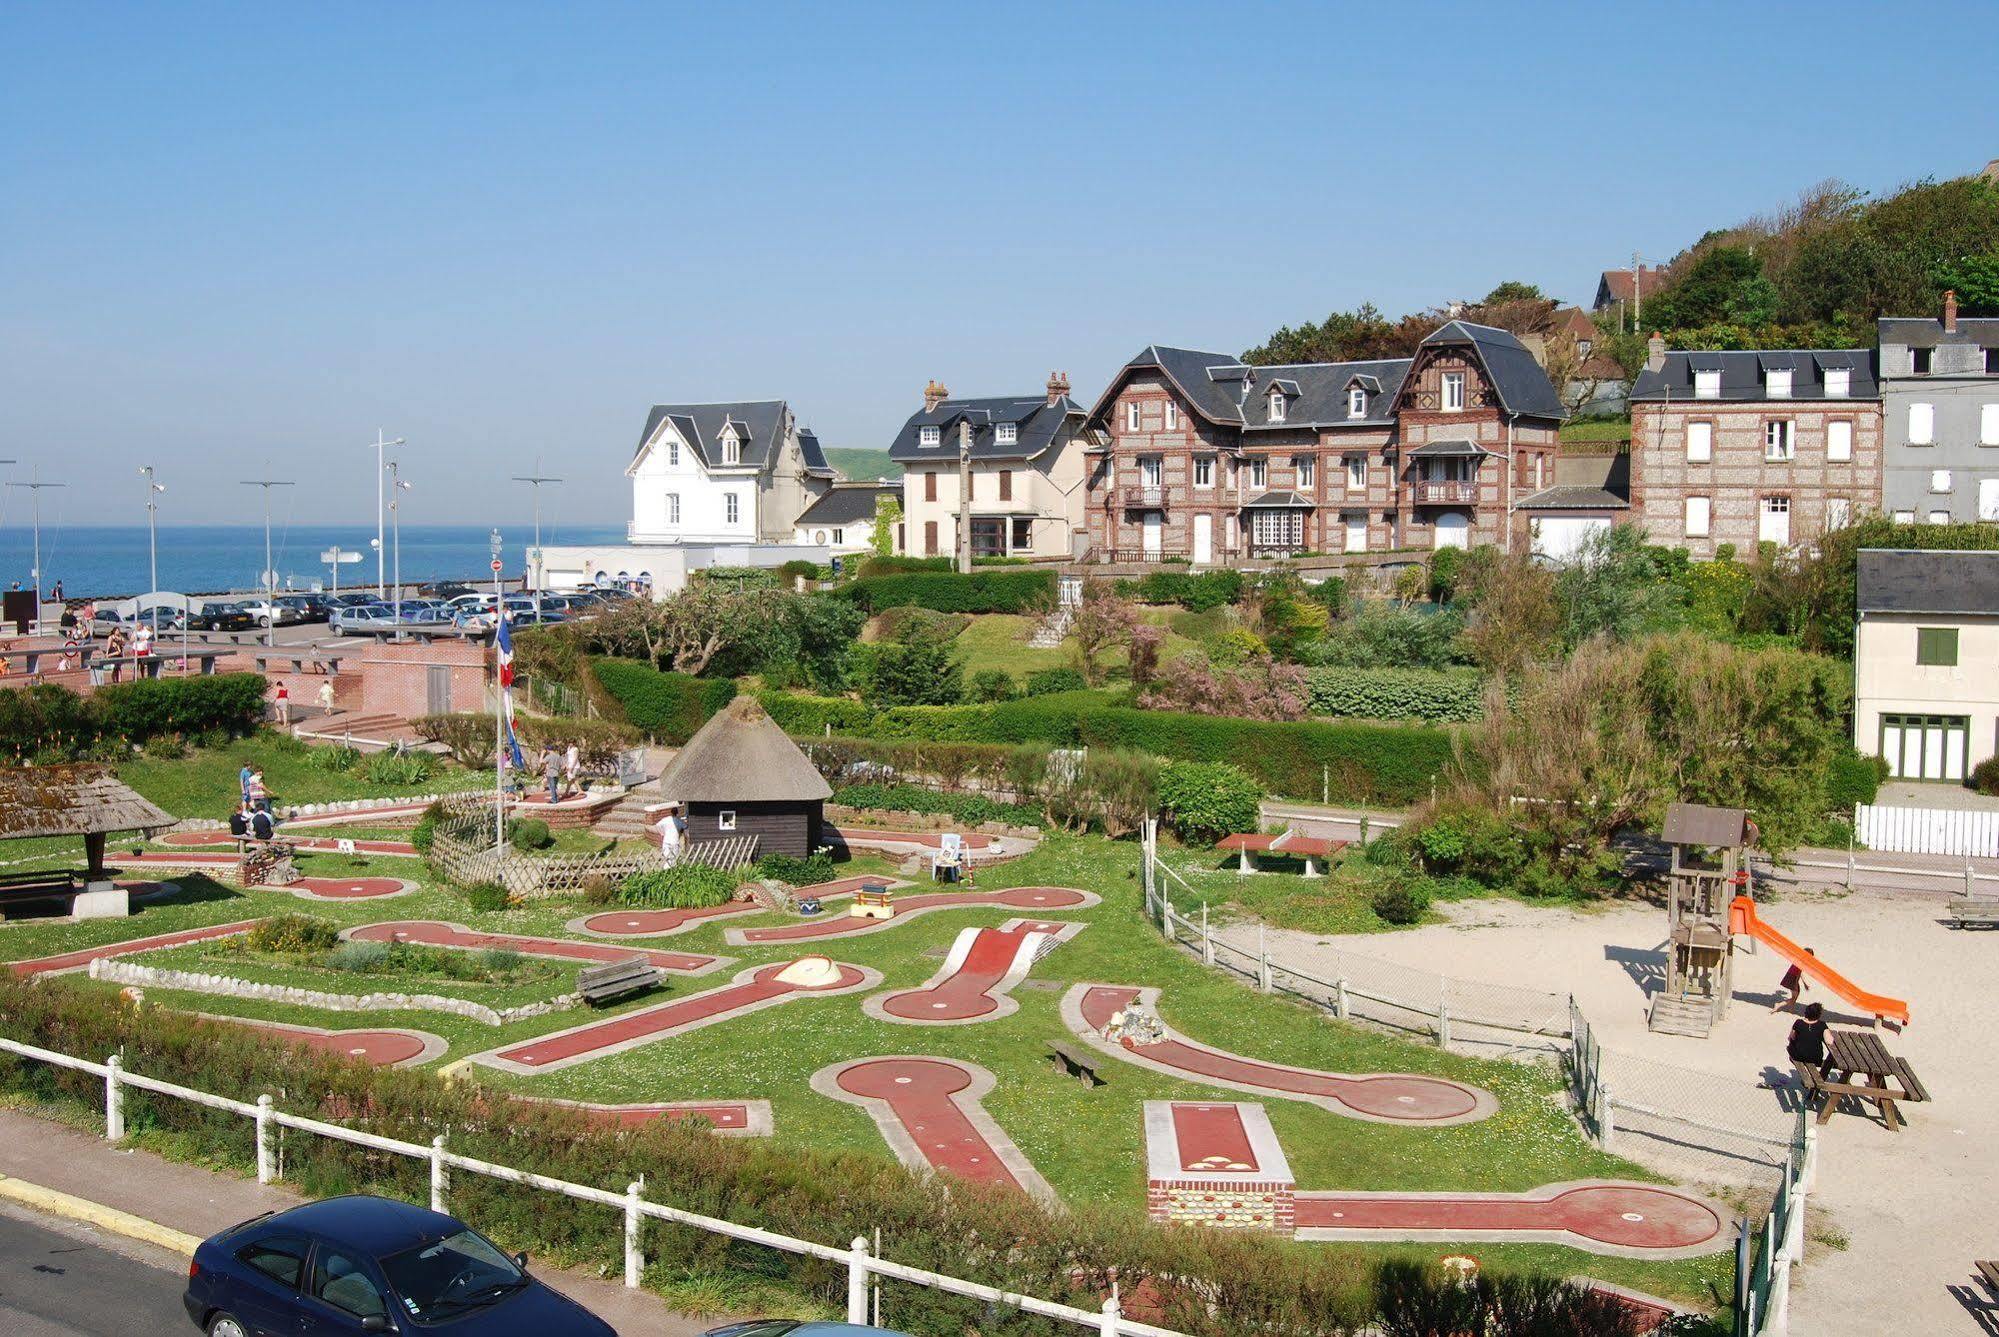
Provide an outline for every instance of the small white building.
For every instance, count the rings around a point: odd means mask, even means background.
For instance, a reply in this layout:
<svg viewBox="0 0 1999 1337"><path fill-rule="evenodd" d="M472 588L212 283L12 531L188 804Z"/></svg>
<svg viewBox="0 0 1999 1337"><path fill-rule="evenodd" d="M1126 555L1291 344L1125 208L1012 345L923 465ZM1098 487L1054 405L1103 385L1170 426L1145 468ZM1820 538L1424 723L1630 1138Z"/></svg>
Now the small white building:
<svg viewBox="0 0 1999 1337"><path fill-rule="evenodd" d="M793 559L826 564L834 554L825 546L783 544L616 544L599 546L545 547L537 562L531 552L527 580L530 588L561 591L608 586L637 589L661 600L685 588L692 573L715 567L750 567L774 569Z"/></svg>
<svg viewBox="0 0 1999 1337"><path fill-rule="evenodd" d="M894 499L900 504L902 485L898 482L837 482L798 518L793 537L794 543L824 548L841 555L864 552L870 549L878 506L883 499Z"/></svg>
<svg viewBox="0 0 1999 1337"><path fill-rule="evenodd" d="M1999 751L1999 551L1869 550L1858 554L1855 661L1854 744L1859 752L1884 758L1891 776L1904 779L1962 782L1974 767Z"/></svg>
<svg viewBox="0 0 1999 1337"><path fill-rule="evenodd" d="M633 483L633 511L628 533L633 543L786 543L792 540L797 517L826 492L836 477L812 431L800 427L785 400L696 404L654 405L626 473Z"/></svg>

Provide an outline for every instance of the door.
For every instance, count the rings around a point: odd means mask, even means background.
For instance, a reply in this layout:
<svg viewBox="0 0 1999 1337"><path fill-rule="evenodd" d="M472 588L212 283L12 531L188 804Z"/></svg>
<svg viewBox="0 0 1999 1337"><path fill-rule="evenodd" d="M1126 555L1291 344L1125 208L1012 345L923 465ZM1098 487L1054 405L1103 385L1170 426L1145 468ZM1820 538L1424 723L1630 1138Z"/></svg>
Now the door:
<svg viewBox="0 0 1999 1337"><path fill-rule="evenodd" d="M1213 552L1213 516L1206 514L1196 514L1193 519L1193 545L1192 560L1199 565L1212 562Z"/></svg>
<svg viewBox="0 0 1999 1337"><path fill-rule="evenodd" d="M305 1337L344 1337L369 1331L363 1324L370 1318L388 1319L389 1311L381 1286L372 1276L372 1266L344 1247L321 1242L316 1249L310 1273L310 1282L302 1301L297 1331Z"/></svg>
<svg viewBox="0 0 1999 1337"><path fill-rule="evenodd" d="M305 1239L286 1236L265 1236L239 1248L235 1257L243 1265L241 1283L231 1286L225 1299L253 1337L289 1337L297 1329L300 1292L309 1245Z"/></svg>
<svg viewBox="0 0 1999 1337"><path fill-rule="evenodd" d="M1434 528L1433 548L1440 550L1446 548L1465 548L1469 546L1469 518L1461 512L1446 512L1438 516Z"/></svg>
<svg viewBox="0 0 1999 1337"><path fill-rule="evenodd" d="M1156 556L1161 554L1163 546L1163 514L1157 511L1149 511L1144 514L1142 522L1142 540L1144 553L1149 556Z"/></svg>
<svg viewBox="0 0 1999 1337"><path fill-rule="evenodd" d="M451 713L451 669L449 665L429 665L426 672L426 692L427 712L434 715Z"/></svg>
<svg viewBox="0 0 1999 1337"><path fill-rule="evenodd" d="M1759 541L1772 542L1782 546L1788 546L1790 539L1790 498L1785 495L1762 498L1759 522Z"/></svg>
<svg viewBox="0 0 1999 1337"><path fill-rule="evenodd" d="M1365 514L1349 515L1345 518L1345 551L1351 553L1359 553L1367 551L1368 521Z"/></svg>
<svg viewBox="0 0 1999 1337"><path fill-rule="evenodd" d="M938 521L925 521L924 526L924 555L933 557L938 555Z"/></svg>
<svg viewBox="0 0 1999 1337"><path fill-rule="evenodd" d="M1982 521L1999 521L1999 478L1988 478L1979 480L1978 499L1978 518Z"/></svg>
<svg viewBox="0 0 1999 1337"><path fill-rule="evenodd" d="M1965 778L1969 721L1967 717L1903 715L1883 715L1880 753L1893 778L1961 782Z"/></svg>

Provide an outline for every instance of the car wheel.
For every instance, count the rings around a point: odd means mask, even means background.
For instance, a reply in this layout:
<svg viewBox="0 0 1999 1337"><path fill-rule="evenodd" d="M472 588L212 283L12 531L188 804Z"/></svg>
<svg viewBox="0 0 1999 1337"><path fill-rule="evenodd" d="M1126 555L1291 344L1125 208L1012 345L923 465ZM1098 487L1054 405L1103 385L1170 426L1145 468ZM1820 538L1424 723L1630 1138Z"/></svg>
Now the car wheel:
<svg viewBox="0 0 1999 1337"><path fill-rule="evenodd" d="M207 1330L209 1337L247 1337L247 1331L236 1317L225 1312L217 1314L210 1323Z"/></svg>
<svg viewBox="0 0 1999 1337"><path fill-rule="evenodd" d="M258 618L258 624L261 629L270 629L273 624L272 619L267 616Z"/></svg>

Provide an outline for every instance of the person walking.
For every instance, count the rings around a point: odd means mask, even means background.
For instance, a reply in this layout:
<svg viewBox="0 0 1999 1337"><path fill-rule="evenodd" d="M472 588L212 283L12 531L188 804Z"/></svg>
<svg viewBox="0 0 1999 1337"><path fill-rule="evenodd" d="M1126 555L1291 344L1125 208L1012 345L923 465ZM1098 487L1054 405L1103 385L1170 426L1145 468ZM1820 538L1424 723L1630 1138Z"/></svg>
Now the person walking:
<svg viewBox="0 0 1999 1337"><path fill-rule="evenodd" d="M288 687L281 679L275 687L274 706L277 722L284 727L290 727L290 700Z"/></svg>
<svg viewBox="0 0 1999 1337"><path fill-rule="evenodd" d="M559 801L560 771L560 760L552 745L545 744L542 749L541 768L547 791L549 804L554 805Z"/></svg>
<svg viewBox="0 0 1999 1337"><path fill-rule="evenodd" d="M246 760L239 769L239 793L242 804L247 808L249 804L251 779L254 773L252 766Z"/></svg>
<svg viewBox="0 0 1999 1337"><path fill-rule="evenodd" d="M581 793L581 763L579 746L573 741L567 745L563 760L564 788L573 795Z"/></svg>
<svg viewBox="0 0 1999 1337"><path fill-rule="evenodd" d="M64 587L61 579L57 579L54 583L50 595L50 601L58 604L62 603L64 596Z"/></svg>
<svg viewBox="0 0 1999 1337"><path fill-rule="evenodd" d="M684 819L680 815L678 802L668 805L657 825L661 838L662 861L665 868L672 868L677 864L684 843L685 829Z"/></svg>
<svg viewBox="0 0 1999 1337"><path fill-rule="evenodd" d="M1809 987L1804 980L1801 964L1792 963L1781 978L1779 987L1787 994L1786 998L1772 1004L1771 1011L1775 1012L1787 1009L1795 1010L1800 1000L1801 992ZM1809 956L1815 956L1815 949L1806 946L1805 953Z"/></svg>
<svg viewBox="0 0 1999 1337"><path fill-rule="evenodd" d="M317 703L324 714L332 714L335 708L335 688L330 676L320 687L317 694Z"/></svg>

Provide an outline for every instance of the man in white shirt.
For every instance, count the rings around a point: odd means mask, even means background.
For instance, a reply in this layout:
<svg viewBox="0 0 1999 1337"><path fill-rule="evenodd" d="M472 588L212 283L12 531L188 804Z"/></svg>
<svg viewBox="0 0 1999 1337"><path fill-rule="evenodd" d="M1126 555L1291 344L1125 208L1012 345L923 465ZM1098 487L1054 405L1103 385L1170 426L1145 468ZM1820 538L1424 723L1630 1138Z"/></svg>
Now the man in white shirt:
<svg viewBox="0 0 1999 1337"><path fill-rule="evenodd" d="M663 866L671 868L677 863L684 841L686 827L677 802L667 806L657 825L661 838Z"/></svg>

